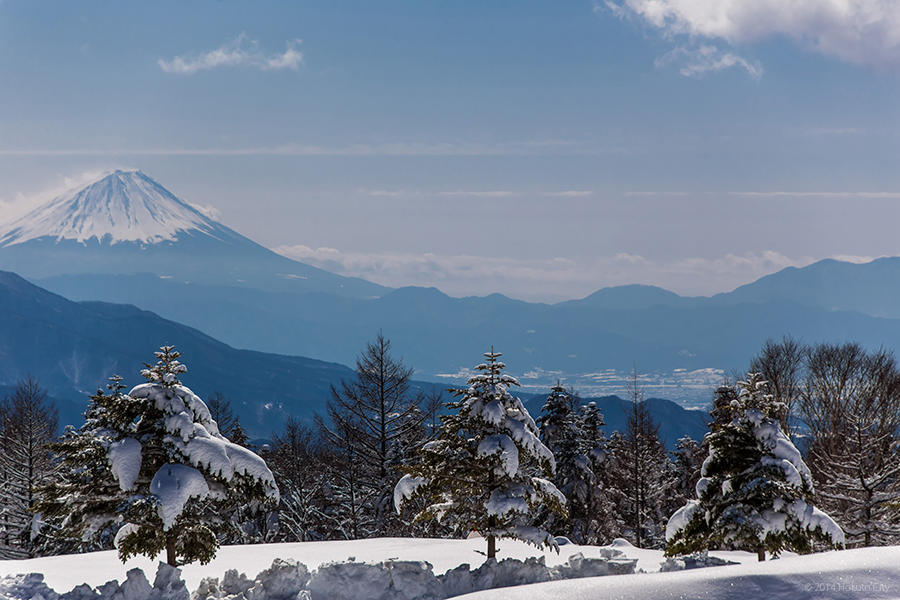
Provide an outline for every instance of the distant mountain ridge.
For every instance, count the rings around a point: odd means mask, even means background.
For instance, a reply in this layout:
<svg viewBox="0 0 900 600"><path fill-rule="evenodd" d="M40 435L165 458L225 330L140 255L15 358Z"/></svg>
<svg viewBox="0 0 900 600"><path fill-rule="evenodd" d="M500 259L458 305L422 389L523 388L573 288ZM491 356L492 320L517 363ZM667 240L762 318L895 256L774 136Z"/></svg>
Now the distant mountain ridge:
<svg viewBox="0 0 900 600"><path fill-rule="evenodd" d="M171 343L182 351L189 370L183 380L203 396L219 391L231 398L240 417L254 434L268 434L273 429L279 429L287 413L302 416L309 411L321 409L332 384L352 375L352 370L342 365L298 357L290 357L234 349L192 328L169 321L132 306L96 302L74 303L31 284L14 273L0 272L0 384L8 386L31 374L60 401L61 423L78 423L87 398L113 374L120 374L130 386L142 381L139 374L144 362L152 361L152 353L160 344Z"/></svg>
<svg viewBox="0 0 900 600"><path fill-rule="evenodd" d="M209 217L182 200L140 171L115 171L77 191L62 195L30 212L0 231L0 269L7 269L32 279L78 274L130 274L150 272L179 280L288 293L326 292L340 296L378 297L389 289L358 278L344 277L292 260L273 252Z"/></svg>
<svg viewBox="0 0 900 600"><path fill-rule="evenodd" d="M802 268L788 268L731 291L711 297L684 297L655 286L635 285L604 288L584 298L556 304L530 303L495 294L484 297L452 298L433 288L388 289L363 280L343 277L282 257L202 215L140 172L116 172L69 198L59 199L1 236L11 242L0 248L0 267L16 270L42 286L76 301L98 300L131 304L199 329L232 346L351 364L362 345L381 329L425 377L438 378L464 372L487 346L500 347L513 370L538 388L560 377L586 395L620 390L607 382L634 368L650 374L656 393L696 406L705 405L713 388L725 373L745 369L750 358L766 339L792 335L808 342L857 341L868 347L900 348L900 258L887 258L860 265L827 260ZM142 211L140 231L123 234L122 218ZM108 232L96 224L106 218L104 210L110 213ZM91 227L72 224L92 220Z"/></svg>
<svg viewBox="0 0 900 600"><path fill-rule="evenodd" d="M832 311L853 311L872 316L895 319L900 316L900 257L883 257L864 263L845 262L833 259L824 259L803 267L788 267L727 292L711 296L685 297L655 286L633 285L604 288L584 298L560 303L562 305L614 309L633 309L657 306L683 307L730 306L745 303L761 303L774 302L791 303Z"/></svg>
<svg viewBox="0 0 900 600"><path fill-rule="evenodd" d="M186 322L234 346L350 363L362 345L381 328L403 355L430 377L467 367L491 343L504 352L504 359L518 375L535 369L573 382L572 376L610 369L652 371L692 370L716 367L727 370L744 368L766 339L791 334L808 342L854 340L869 346L900 348L900 320L879 318L852 311L833 311L787 301L751 302L724 302L712 299L673 298L671 303L634 308L597 308L581 301L552 305L528 303L496 295L485 298L453 298L429 288L400 288L377 299L337 298L328 294L291 295L183 283L146 274L131 276L71 276L42 281L49 289L76 300L100 297L117 302L139 304L172 320Z"/></svg>
<svg viewBox="0 0 900 600"><path fill-rule="evenodd" d="M144 362L152 361L152 352L162 343L172 343L182 352L188 371L181 379L203 398L217 391L231 399L236 413L253 437L264 438L281 429L288 415L310 421L314 413L323 414L332 386L355 376L354 371L343 365L306 358L234 349L196 330L128 305L93 302L75 303L40 288L12 273L0 272L0 395L8 393L15 382L31 374L48 390L60 410L61 424L79 424L87 398L113 374L123 375L128 386L142 381L138 374ZM662 433L670 445L682 435L702 436L705 430L705 413L685 410L669 400L647 400L651 413L660 421ZM611 397L595 400L607 414L608 430L624 427L625 400ZM546 394L522 394L535 416L539 412ZM412 388L428 392L445 388L446 384L415 381Z"/></svg>

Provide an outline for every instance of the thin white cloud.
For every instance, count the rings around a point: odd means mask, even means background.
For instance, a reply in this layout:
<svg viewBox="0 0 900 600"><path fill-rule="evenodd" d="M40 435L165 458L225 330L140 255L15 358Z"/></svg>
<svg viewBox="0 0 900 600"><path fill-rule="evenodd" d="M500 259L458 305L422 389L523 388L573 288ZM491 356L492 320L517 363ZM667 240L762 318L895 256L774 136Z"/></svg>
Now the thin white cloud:
<svg viewBox="0 0 900 600"><path fill-rule="evenodd" d="M808 136L814 137L837 136L856 136L865 134L866 130L861 128L853 127L815 127L806 129L803 133Z"/></svg>
<svg viewBox="0 0 900 600"><path fill-rule="evenodd" d="M441 196L454 197L496 198L501 198L513 196L514 192L510 190L455 190L451 191L444 191L436 193Z"/></svg>
<svg viewBox="0 0 900 600"><path fill-rule="evenodd" d="M554 156L628 154L628 149L591 146L573 141L543 140L494 143L466 142L409 142L355 143L335 146L311 144L292 143L270 146L255 146L224 148L151 148L133 147L92 149L88 148L57 149L51 148L0 148L0 156L364 156Z"/></svg>
<svg viewBox="0 0 900 600"><path fill-rule="evenodd" d="M276 252L294 259L345 275L362 277L393 287L412 285L437 287L452 296L485 295L497 292L527 300L556 301L582 297L602 287L637 283L657 285L686 295L707 295L729 290L789 266L805 266L823 257L790 257L774 251L767 251L711 257L691 257L666 260L654 260L638 254L622 252L612 256L589 258L558 257L543 259L393 252L346 252L329 247L313 248L303 245L275 247ZM876 257L842 256L833 257L856 262L868 262Z"/></svg>
<svg viewBox="0 0 900 600"><path fill-rule="evenodd" d="M625 197L685 197L691 195L687 192L679 191L629 191L625 192Z"/></svg>
<svg viewBox="0 0 900 600"><path fill-rule="evenodd" d="M266 55L260 48L258 42L241 33L237 38L213 50L190 56L176 56L168 60L158 59L158 64L164 72L185 75L191 75L201 71L225 67L247 67L262 70L279 70L284 69L297 70L303 60L303 55L299 49L301 39L288 40L285 52Z"/></svg>
<svg viewBox="0 0 900 600"><path fill-rule="evenodd" d="M111 170L88 170L78 174L60 176L48 186L38 191L31 193L17 193L11 198L5 199L0 197L0 225L8 223L15 220L41 205L67 192L79 189L111 172ZM129 168L123 166L122 169L129 170Z"/></svg>
<svg viewBox="0 0 900 600"><path fill-rule="evenodd" d="M218 221L222 219L222 215L221 211L217 208L211 205L205 205L197 203L191 202L187 202L190 206L205 216L213 220Z"/></svg>
<svg viewBox="0 0 900 600"><path fill-rule="evenodd" d="M559 191L545 192L544 195L552 197L573 198L583 197L587 197L593 195L593 190L563 190Z"/></svg>
<svg viewBox="0 0 900 600"><path fill-rule="evenodd" d="M680 73L686 77L701 78L711 73L715 73L732 68L740 68L744 70L754 79L758 80L762 77L764 70L758 62L748 60L731 52L724 51L713 45L703 45L696 47L679 46L662 56L656 59L655 64L658 68L674 65L678 67Z"/></svg>
<svg viewBox="0 0 900 600"><path fill-rule="evenodd" d="M373 197L395 198L439 196L450 197L497 198L507 198L515 196L539 196L553 198L582 198L591 196L595 193L591 190L553 190L549 191L529 190L442 190L406 189L372 189L360 188L358 192Z"/></svg>
<svg viewBox="0 0 900 600"><path fill-rule="evenodd" d="M761 191L695 192L660 190L662 191L628 191L623 194L627 197L676 197L701 196L705 197L725 195L735 197L758 198L811 198L834 199L900 199L900 191L818 191L800 190L796 191L780 190Z"/></svg>
<svg viewBox="0 0 900 600"><path fill-rule="evenodd" d="M852 63L866 65L897 64L900 60L900 2L892 0L607 0L604 7L620 18L636 18L672 38L720 40L732 45L748 44L777 37L787 37L806 49Z"/></svg>
<svg viewBox="0 0 900 600"><path fill-rule="evenodd" d="M824 191L743 191L741 192L729 192L728 195L732 196L747 197L770 198L817 198L830 199L834 198L838 199L845 198L870 199L887 199L900 198L900 192L894 191L832 191L828 192Z"/></svg>

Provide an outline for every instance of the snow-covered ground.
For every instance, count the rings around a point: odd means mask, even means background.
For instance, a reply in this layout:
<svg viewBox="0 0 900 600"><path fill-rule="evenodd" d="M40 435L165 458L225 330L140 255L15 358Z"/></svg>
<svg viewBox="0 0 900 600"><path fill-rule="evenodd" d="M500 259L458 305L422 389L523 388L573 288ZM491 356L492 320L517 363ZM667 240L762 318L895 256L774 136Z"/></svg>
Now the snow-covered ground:
<svg viewBox="0 0 900 600"><path fill-rule="evenodd" d="M635 549L624 541L612 546L638 561L637 566L643 573L551 582L475 593L464 597L481 600L499 599L588 598L652 599L687 598L785 598L792 600L808 598L900 598L900 547L863 549L802 556L790 556L757 564L755 554L739 552L715 552L710 554L741 564L665 573L658 572L663 559L661 551ZM354 541L336 541L223 547L211 563L204 566L195 564L182 567L182 577L192 592L204 577L221 577L227 569L236 569L252 578L269 567L275 558L290 558L302 563L312 570L325 563L353 558L356 562L378 562L390 559L429 561L437 575L466 562L475 568L484 561L484 539L459 540L383 538ZM112 551L87 554L14 561L0 561L0 579L7 575L32 572L43 573L47 584L59 592L65 592L82 583L97 587L110 580L124 581L126 572L135 567L142 568L152 583L157 563L148 559L133 559L123 565ZM601 547L570 545L562 546L560 553L537 550L519 542L501 540L499 544L499 559L544 556L549 566L565 563L571 555L581 553L586 557L601 557Z"/></svg>
<svg viewBox="0 0 900 600"><path fill-rule="evenodd" d="M625 575L566 580L478 592L459 597L460 600L589 600L601 599L632 600L664 600L706 598L717 600L736 599L744 600L869 599L900 599L900 547L882 547L830 552L803 556L790 556L762 563L747 559L740 565L713 567L677 572Z"/></svg>
<svg viewBox="0 0 900 600"><path fill-rule="evenodd" d="M325 563L353 559L358 562L378 562L390 559L427 561L433 565L434 572L440 574L467 562L474 568L485 561L486 541L480 538L464 540L395 538L377 538L352 541L333 541L221 547L213 561L204 566L195 563L182 567L182 576L189 590L195 589L203 577L221 577L227 569L235 569L251 578L271 565L276 558L297 560L312 570ZM95 587L113 579L123 581L128 570L137 567L142 569L151 581L157 567L157 561L144 558L134 558L122 564L114 551L0 562L0 578L11 574L35 572L44 573L46 584L58 591L67 591L84 582ZM523 558L545 556L548 567L565 563L571 555L581 552L587 557L600 557L600 547L591 546L564 545L559 553L539 550L518 541L502 540L498 542L498 558ZM658 570L661 552L638 550L638 568Z"/></svg>
<svg viewBox="0 0 900 600"><path fill-rule="evenodd" d="M391 538L379 538L353 541L334 541L221 547L214 561L204 566L193 564L182 567L182 576L189 590L194 590L203 577L221 577L227 569L235 569L252 577L270 566L275 558L293 559L313 570L325 563L352 559L358 562L378 562L390 559L427 561L433 565L435 574L441 574L466 562L475 568L484 562L485 541L480 538L463 540ZM0 577L13 574L35 572L44 574L46 583L58 592L67 591L84 582L96 587L114 579L122 582L128 569L142 568L152 582L158 561L138 557L121 564L114 551L0 562ZM570 556L581 553L586 557L601 557L601 547L569 544L562 546L559 553L538 549L517 541L501 540L498 544L498 559L511 558L521 559L544 556L548 567L565 563ZM625 542L613 545L628 557L638 559L637 569L657 572L663 559L660 551L636 549ZM755 561L755 555L736 552L713 553L732 561Z"/></svg>

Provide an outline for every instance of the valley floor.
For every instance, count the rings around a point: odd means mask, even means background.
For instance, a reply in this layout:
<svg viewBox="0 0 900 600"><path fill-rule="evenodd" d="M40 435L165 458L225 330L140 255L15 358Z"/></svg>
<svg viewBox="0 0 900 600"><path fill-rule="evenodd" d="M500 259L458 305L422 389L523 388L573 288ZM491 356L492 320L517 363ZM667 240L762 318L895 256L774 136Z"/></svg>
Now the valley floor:
<svg viewBox="0 0 900 600"><path fill-rule="evenodd" d="M799 600L806 598L900 598L900 547L861 549L806 556L787 556L777 560L757 564L755 554L736 552L715 552L710 554L741 564L659 574L660 563L664 560L660 551L636 549L622 540L612 545L638 561L637 568L645 573L559 581L480 592L463 597L474 600L509 599L538 600L556 598L578 599L597 598L647 599L702 598L780 599ZM270 566L275 558L290 558L302 563L312 570L325 563L336 561L378 562L389 559L427 561L433 565L435 573L442 573L466 562L474 567L484 562L482 539L461 540L382 538L356 541L335 541L222 547L214 561L207 565L192 564L182 568L182 576L189 590L195 590L203 577L221 577L227 569L235 569L252 577ZM83 583L96 587L112 579L123 581L128 570L137 567L143 569L152 582L157 562L142 558L120 563L114 551L87 554L0 562L0 579L8 575L33 572L43 573L47 585L61 593ZM559 553L538 550L518 542L502 540L499 544L499 558L524 558L544 555L548 565L563 564L572 555L581 553L586 557L601 557L601 548L592 546L564 545Z"/></svg>

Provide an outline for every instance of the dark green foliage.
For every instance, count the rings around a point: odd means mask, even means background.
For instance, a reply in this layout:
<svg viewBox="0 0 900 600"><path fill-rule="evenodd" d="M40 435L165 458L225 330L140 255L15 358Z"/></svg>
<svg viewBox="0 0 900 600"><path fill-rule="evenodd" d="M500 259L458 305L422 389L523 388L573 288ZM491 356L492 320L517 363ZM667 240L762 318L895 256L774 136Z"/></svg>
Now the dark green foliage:
<svg viewBox="0 0 900 600"><path fill-rule="evenodd" d="M449 414L440 416L441 425L436 439L425 444L419 453L420 462L411 465L397 486L394 495L398 510L414 498L424 499L425 508L416 515L416 521L436 519L460 536L475 530L488 539L487 558L495 558L497 538L515 538L540 546L557 547L552 535L541 529L535 518L545 509L565 517L565 498L546 477L552 477L555 470L553 455L540 440L537 427L520 400L509 393L508 388L518 384L515 379L502 373L505 365L497 360L501 354L493 352L485 353L488 361L475 367L479 374L469 379L469 387L455 391L459 400L447 403Z"/></svg>
<svg viewBox="0 0 900 600"><path fill-rule="evenodd" d="M671 518L667 532L667 554L674 555L709 549L732 548L759 552L761 557L764 550L776 555L785 550L804 553L813 551L818 544L824 547L840 547L843 543L843 534L831 518L812 506L813 491L811 474L796 449L781 429L784 406L766 392L766 383L758 374L752 373L734 389L720 388L716 393L711 430L706 439L710 454L702 466L701 477L696 487L697 500L691 500Z"/></svg>
<svg viewBox="0 0 900 600"><path fill-rule="evenodd" d="M60 478L46 487L39 509L43 511L57 540L79 550L110 546L114 538L121 560L141 554L153 557L165 550L168 564L212 560L221 539L232 534L236 525L233 516L237 511L260 511L278 496L273 477L260 458L220 436L205 404L178 380L186 370L173 346L165 346L156 354L157 364L147 365L141 374L149 381L124 394L120 378L114 378L107 393L99 392L91 398L84 425L78 430L70 429L54 447L63 464ZM168 490L187 490L182 504L165 500Z"/></svg>
<svg viewBox="0 0 900 600"><path fill-rule="evenodd" d="M52 552L84 552L112 548L114 537L120 525L117 512L130 495L122 490L110 469L108 456L109 442L115 431L126 427L138 418L137 404L126 400L121 376L112 376L104 391L99 389L90 399L90 403L85 413L85 422L78 430L68 426L63 436L49 447L59 458L60 464L57 477L53 478L41 492L42 499L35 507L46 523L42 531L46 548Z"/></svg>
<svg viewBox="0 0 900 600"><path fill-rule="evenodd" d="M610 541L611 530L609 522L613 512L613 505L603 485L603 469L606 457L605 438L602 433L603 417L594 403L579 407L576 397L558 383L551 391L543 407L539 422L542 441L552 452L556 462L555 485L566 497L568 514L565 518L547 510L544 526L558 533L562 533L577 543L594 544Z"/></svg>

